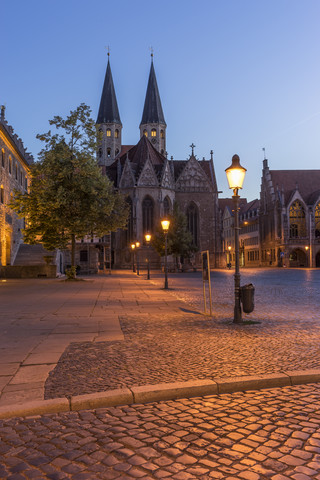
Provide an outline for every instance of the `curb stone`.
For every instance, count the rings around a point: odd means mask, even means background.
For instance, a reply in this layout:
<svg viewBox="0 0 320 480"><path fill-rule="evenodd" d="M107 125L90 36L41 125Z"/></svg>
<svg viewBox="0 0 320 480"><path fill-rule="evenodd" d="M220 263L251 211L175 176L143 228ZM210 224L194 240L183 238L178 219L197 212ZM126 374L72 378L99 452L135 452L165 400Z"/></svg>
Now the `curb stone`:
<svg viewBox="0 0 320 480"><path fill-rule="evenodd" d="M315 370L295 371L282 372L277 374L221 378L216 378L205 380L200 380L152 385L136 386L77 396L73 396L69 399L65 398L58 398L46 400L28 402L0 407L0 419L6 419L16 417L24 417L66 412L101 408L122 405L130 405L136 403L145 403L182 398L188 398L200 396L218 395L226 393L245 392L243 391L286 387L312 383L320 383L320 369Z"/></svg>

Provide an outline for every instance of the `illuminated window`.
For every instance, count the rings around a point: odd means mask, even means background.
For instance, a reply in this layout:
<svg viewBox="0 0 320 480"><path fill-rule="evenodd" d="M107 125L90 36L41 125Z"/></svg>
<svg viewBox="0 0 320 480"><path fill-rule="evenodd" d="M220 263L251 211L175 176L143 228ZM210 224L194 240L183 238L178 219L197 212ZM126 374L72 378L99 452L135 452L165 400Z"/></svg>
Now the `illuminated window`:
<svg viewBox="0 0 320 480"><path fill-rule="evenodd" d="M148 135L147 130L144 130L143 133L144 136L148 137Z"/></svg>
<svg viewBox="0 0 320 480"><path fill-rule="evenodd" d="M156 137L157 135L156 129L152 129L151 132L151 137Z"/></svg>
<svg viewBox="0 0 320 480"><path fill-rule="evenodd" d="M5 153L3 148L1 154L2 167L5 167Z"/></svg>
<svg viewBox="0 0 320 480"><path fill-rule="evenodd" d="M107 137L111 137L111 129L108 128L106 131Z"/></svg>
<svg viewBox="0 0 320 480"><path fill-rule="evenodd" d="M290 238L305 237L306 235L306 224L305 211L303 206L299 200L295 200L290 207L289 215L290 227Z"/></svg>
<svg viewBox="0 0 320 480"><path fill-rule="evenodd" d="M162 129L160 132L160 138L163 139L164 137L164 132Z"/></svg>
<svg viewBox="0 0 320 480"><path fill-rule="evenodd" d="M115 131L115 138L119 138L119 131L117 128Z"/></svg>

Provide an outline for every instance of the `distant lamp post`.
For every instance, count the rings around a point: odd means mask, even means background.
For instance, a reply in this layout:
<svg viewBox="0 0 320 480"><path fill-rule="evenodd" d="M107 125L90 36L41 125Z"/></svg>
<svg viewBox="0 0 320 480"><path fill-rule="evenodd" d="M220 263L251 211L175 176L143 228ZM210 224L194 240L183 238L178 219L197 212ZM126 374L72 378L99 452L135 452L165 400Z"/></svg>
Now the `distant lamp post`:
<svg viewBox="0 0 320 480"><path fill-rule="evenodd" d="M228 267L231 268L231 248L232 248L230 244L227 248L228 248Z"/></svg>
<svg viewBox="0 0 320 480"><path fill-rule="evenodd" d="M140 242L137 241L135 244L136 248L136 255L137 271L137 275L139 275L140 274L139 269L139 252Z"/></svg>
<svg viewBox="0 0 320 480"><path fill-rule="evenodd" d="M149 234L145 234L145 239L147 246L147 279L150 280L150 261L149 250L151 238L151 235Z"/></svg>
<svg viewBox="0 0 320 480"><path fill-rule="evenodd" d="M167 237L170 225L170 221L166 219L165 219L161 221L162 228L165 236L165 278L164 289L168 289L168 278L167 259Z"/></svg>
<svg viewBox="0 0 320 480"><path fill-rule="evenodd" d="M238 155L234 155L232 158L232 165L225 170L227 177L229 188L233 190L234 213L235 217L234 226L235 250L235 261L234 288L235 295L234 318L234 323L242 323L242 316L240 300L240 283L239 260L239 201L240 197L238 194L238 190L242 188L243 183L246 171L246 169L240 165L240 159Z"/></svg>
<svg viewBox="0 0 320 480"><path fill-rule="evenodd" d="M309 266L310 268L311 262L308 261L308 254L309 246L305 246L306 255L307 263L307 267Z"/></svg>
<svg viewBox="0 0 320 480"><path fill-rule="evenodd" d="M134 254L136 245L133 243L131 244L132 254L132 270L133 272L137 271L135 269Z"/></svg>

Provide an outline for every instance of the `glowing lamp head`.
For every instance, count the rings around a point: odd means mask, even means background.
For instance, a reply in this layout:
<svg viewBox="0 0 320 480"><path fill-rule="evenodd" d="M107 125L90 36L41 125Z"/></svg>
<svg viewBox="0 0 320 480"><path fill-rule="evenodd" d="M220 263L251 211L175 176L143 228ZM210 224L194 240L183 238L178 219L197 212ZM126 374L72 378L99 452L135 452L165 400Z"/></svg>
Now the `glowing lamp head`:
<svg viewBox="0 0 320 480"><path fill-rule="evenodd" d="M137 241L135 244L137 249L138 248L140 247L140 242Z"/></svg>
<svg viewBox="0 0 320 480"><path fill-rule="evenodd" d="M234 155L232 158L232 165L225 170L227 177L229 188L234 190L237 189L242 189L242 187L246 171L246 169L240 165L240 159L238 155Z"/></svg>
<svg viewBox="0 0 320 480"><path fill-rule="evenodd" d="M308 251L309 250L309 246L305 246L305 250Z"/></svg>
<svg viewBox="0 0 320 480"><path fill-rule="evenodd" d="M165 219L161 221L162 228L164 233L168 233L169 228L170 224L170 221L166 219Z"/></svg>
<svg viewBox="0 0 320 480"><path fill-rule="evenodd" d="M231 250L231 246L229 244L228 249L230 253Z"/></svg>
<svg viewBox="0 0 320 480"><path fill-rule="evenodd" d="M132 251L133 250L134 250L136 246L135 244L131 244Z"/></svg>
<svg viewBox="0 0 320 480"><path fill-rule="evenodd" d="M151 240L151 235L149 234L145 234L145 239L148 244Z"/></svg>

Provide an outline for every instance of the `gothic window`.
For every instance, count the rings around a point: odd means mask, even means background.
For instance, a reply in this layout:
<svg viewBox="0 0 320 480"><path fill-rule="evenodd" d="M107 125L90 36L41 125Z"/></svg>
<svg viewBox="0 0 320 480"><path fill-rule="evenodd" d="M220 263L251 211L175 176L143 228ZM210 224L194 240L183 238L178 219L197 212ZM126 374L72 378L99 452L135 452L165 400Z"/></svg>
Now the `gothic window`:
<svg viewBox="0 0 320 480"><path fill-rule="evenodd" d="M148 133L146 129L143 131L143 135L147 137L148 137Z"/></svg>
<svg viewBox="0 0 320 480"><path fill-rule="evenodd" d="M117 128L115 131L115 138L119 138L119 131Z"/></svg>
<svg viewBox="0 0 320 480"><path fill-rule="evenodd" d="M315 210L315 237L318 238L320 237L320 202L316 205Z"/></svg>
<svg viewBox="0 0 320 480"><path fill-rule="evenodd" d="M162 129L160 132L160 138L163 139L164 137L164 132Z"/></svg>
<svg viewBox="0 0 320 480"><path fill-rule="evenodd" d="M163 206L164 216L167 217L170 213L170 202L168 197L165 197L164 201L163 202Z"/></svg>
<svg viewBox="0 0 320 480"><path fill-rule="evenodd" d="M289 215L290 229L290 238L305 237L306 235L306 220L305 211L303 206L299 200L295 200L290 207Z"/></svg>
<svg viewBox="0 0 320 480"><path fill-rule="evenodd" d="M187 219L188 229L192 235L193 237L193 241L194 245L198 246L198 222L199 224L198 211L197 207L193 202L191 203L190 203L187 209Z"/></svg>
<svg viewBox="0 0 320 480"><path fill-rule="evenodd" d="M111 150L109 147L107 150L107 156L110 157L111 157Z"/></svg>
<svg viewBox="0 0 320 480"><path fill-rule="evenodd" d="M153 222L154 204L152 198L147 196L143 201L142 206L143 226L143 233L149 233L153 232Z"/></svg>
<svg viewBox="0 0 320 480"><path fill-rule="evenodd" d="M5 167L5 153L3 148L1 154L2 167Z"/></svg>
<svg viewBox="0 0 320 480"><path fill-rule="evenodd" d="M111 130L109 127L106 131L106 133L107 137L111 137Z"/></svg>
<svg viewBox="0 0 320 480"><path fill-rule="evenodd" d="M126 200L127 205L128 203L129 209L129 213L127 226L126 235L126 244L128 245L133 242L134 238L133 237L133 206L132 201L130 197L127 197Z"/></svg>
<svg viewBox="0 0 320 480"><path fill-rule="evenodd" d="M151 132L151 137L156 137L157 135L156 129L152 129Z"/></svg>

